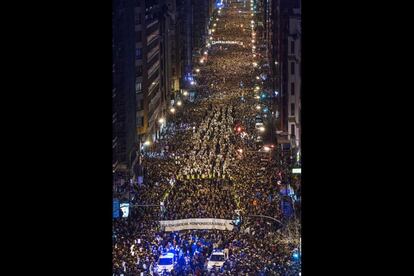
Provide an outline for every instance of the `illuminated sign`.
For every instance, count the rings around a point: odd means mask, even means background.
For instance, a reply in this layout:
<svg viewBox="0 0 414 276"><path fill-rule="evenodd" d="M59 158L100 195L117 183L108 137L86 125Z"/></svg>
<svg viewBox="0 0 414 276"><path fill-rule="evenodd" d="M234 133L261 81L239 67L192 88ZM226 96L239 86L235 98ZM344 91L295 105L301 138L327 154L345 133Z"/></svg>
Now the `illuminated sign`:
<svg viewBox="0 0 414 276"><path fill-rule="evenodd" d="M293 168L292 173L301 174L301 168Z"/></svg>

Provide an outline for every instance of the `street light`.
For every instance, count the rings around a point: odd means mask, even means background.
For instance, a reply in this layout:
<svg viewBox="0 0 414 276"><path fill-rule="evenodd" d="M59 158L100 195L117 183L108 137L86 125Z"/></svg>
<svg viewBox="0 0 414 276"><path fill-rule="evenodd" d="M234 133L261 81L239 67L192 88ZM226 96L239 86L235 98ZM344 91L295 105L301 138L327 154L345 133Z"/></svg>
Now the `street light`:
<svg viewBox="0 0 414 276"><path fill-rule="evenodd" d="M175 109L173 106L171 109L170 107L170 112L174 114L176 110Z"/></svg>
<svg viewBox="0 0 414 276"><path fill-rule="evenodd" d="M151 144L152 143L148 140L146 141L145 141L143 145L146 146L150 146Z"/></svg>
<svg viewBox="0 0 414 276"><path fill-rule="evenodd" d="M181 106L182 104L183 103L179 100L178 102L177 100L177 106Z"/></svg>
<svg viewBox="0 0 414 276"><path fill-rule="evenodd" d="M269 152L270 150L270 148L266 146L265 145L263 149L265 150L263 151Z"/></svg>
<svg viewBox="0 0 414 276"><path fill-rule="evenodd" d="M262 109L261 108L260 105L257 105L256 108L258 110Z"/></svg>
<svg viewBox="0 0 414 276"><path fill-rule="evenodd" d="M265 132L265 127L261 126L260 128L259 126L259 131L261 132Z"/></svg>
<svg viewBox="0 0 414 276"><path fill-rule="evenodd" d="M186 92L185 90L183 93L184 96L187 96L188 94L187 90Z"/></svg>
<svg viewBox="0 0 414 276"><path fill-rule="evenodd" d="M196 72L199 73L200 71L199 67L198 69L197 67Z"/></svg>
<svg viewBox="0 0 414 276"><path fill-rule="evenodd" d="M161 118L157 121L161 124L163 124L165 122L165 118L161 117L163 118Z"/></svg>

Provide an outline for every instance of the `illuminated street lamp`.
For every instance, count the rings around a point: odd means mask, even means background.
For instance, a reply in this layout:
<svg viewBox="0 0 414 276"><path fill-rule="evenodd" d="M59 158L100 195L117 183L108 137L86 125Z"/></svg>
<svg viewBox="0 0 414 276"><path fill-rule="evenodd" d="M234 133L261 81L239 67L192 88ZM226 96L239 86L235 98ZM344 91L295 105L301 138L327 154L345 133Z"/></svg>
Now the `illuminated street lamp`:
<svg viewBox="0 0 414 276"><path fill-rule="evenodd" d="M259 65L255 62L253 62L253 66L256 67Z"/></svg>
<svg viewBox="0 0 414 276"><path fill-rule="evenodd" d="M146 146L150 146L151 144L152 143L148 140L146 141L145 141L143 145Z"/></svg>
<svg viewBox="0 0 414 276"><path fill-rule="evenodd" d="M262 109L261 108L260 105L257 105L256 108L258 110Z"/></svg>
<svg viewBox="0 0 414 276"><path fill-rule="evenodd" d="M174 114L176 110L173 106L171 109L170 107L170 112Z"/></svg>
<svg viewBox="0 0 414 276"><path fill-rule="evenodd" d="M165 122L165 118L161 117L163 118L161 118L158 120L159 124L163 124Z"/></svg>
<svg viewBox="0 0 414 276"><path fill-rule="evenodd" d="M209 53L206 51L204 51L204 55L207 55Z"/></svg>
<svg viewBox="0 0 414 276"><path fill-rule="evenodd" d="M264 151L268 152L272 149L268 148L270 147L264 146L263 150L264 148Z"/></svg>
<svg viewBox="0 0 414 276"><path fill-rule="evenodd" d="M177 100L177 106L181 106L182 104L183 103L179 100L178 102Z"/></svg>
<svg viewBox="0 0 414 276"><path fill-rule="evenodd" d="M265 127L261 126L260 128L259 126L259 131L261 132L265 132Z"/></svg>
<svg viewBox="0 0 414 276"><path fill-rule="evenodd" d="M198 69L197 67L196 72L199 73L200 71L199 67Z"/></svg>
<svg viewBox="0 0 414 276"><path fill-rule="evenodd" d="M261 78L258 76L256 76L256 79L259 80Z"/></svg>
<svg viewBox="0 0 414 276"><path fill-rule="evenodd" d="M183 94L184 96L188 96L188 92L186 91L184 91Z"/></svg>

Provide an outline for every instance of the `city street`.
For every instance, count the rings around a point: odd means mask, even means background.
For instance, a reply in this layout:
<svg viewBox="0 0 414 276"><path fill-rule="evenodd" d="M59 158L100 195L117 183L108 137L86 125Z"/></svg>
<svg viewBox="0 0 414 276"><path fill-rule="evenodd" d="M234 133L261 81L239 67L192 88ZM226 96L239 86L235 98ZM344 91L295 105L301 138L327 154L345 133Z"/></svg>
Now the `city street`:
<svg viewBox="0 0 414 276"><path fill-rule="evenodd" d="M135 185L132 191L132 205L159 205L161 201L164 209L139 207L131 208L128 221L117 220L114 224L114 271L122 268L134 275L141 273L157 274L157 260L162 253L171 252L175 254L177 263L171 275L213 275L205 263L214 249L227 250L229 256L222 267L216 269L215 275L300 275L300 264L291 255L299 249L300 227L298 213L286 191L291 183L292 161L289 154L282 154L278 148L276 141L264 138L272 136L267 124L274 108L269 101L263 101L263 80L260 75L265 71L260 65L264 63L264 50L260 48L259 36L256 32L257 21L250 1L229 1L213 15L210 27L211 33L208 44L202 51L197 63L193 65L194 77L189 85L196 91L193 103L188 93L183 93L159 124L163 125L161 136L157 141L144 144L142 150L145 173L143 185ZM235 227L232 231L222 230L188 230L169 232L159 226L159 220L200 219L212 218L230 220ZM292 213L287 214L282 207L284 200L291 203ZM295 195L299 187L293 185L289 187Z"/></svg>

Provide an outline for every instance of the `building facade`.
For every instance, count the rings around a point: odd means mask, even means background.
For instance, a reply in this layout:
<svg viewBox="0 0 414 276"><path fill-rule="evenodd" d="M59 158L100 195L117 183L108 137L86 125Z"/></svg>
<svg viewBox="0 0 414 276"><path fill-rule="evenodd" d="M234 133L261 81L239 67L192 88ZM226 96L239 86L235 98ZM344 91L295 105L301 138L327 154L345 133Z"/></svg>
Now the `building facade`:
<svg viewBox="0 0 414 276"><path fill-rule="evenodd" d="M278 115L278 129L281 134L280 140L285 142L290 141L300 148L300 141L301 129L300 125L301 91L301 21L300 0L265 0L268 1L265 5L266 9L266 34L269 51L272 85L273 89L277 95Z"/></svg>
<svg viewBox="0 0 414 276"><path fill-rule="evenodd" d="M288 88L288 129L289 137L294 140L296 146L300 147L301 115L301 25L300 8L294 8L290 14L288 28L289 30L287 39L288 47L288 76L287 80Z"/></svg>
<svg viewBox="0 0 414 276"><path fill-rule="evenodd" d="M127 172L130 167L136 148L137 134L135 128L136 124L135 109L135 77L134 56L135 52L134 45L134 8L133 10L134 1L130 0L113 0L112 19L113 34L112 39L112 125L113 171L116 172L122 171Z"/></svg>
<svg viewBox="0 0 414 276"><path fill-rule="evenodd" d="M162 68L161 33L160 16L161 12L159 0L146 0L144 1L136 1L135 12L136 51L135 59L136 73L136 82L137 116L137 131L140 137L141 144L147 141L155 141L159 127L157 121L163 116L165 101L165 95L162 94L162 76L161 72Z"/></svg>

